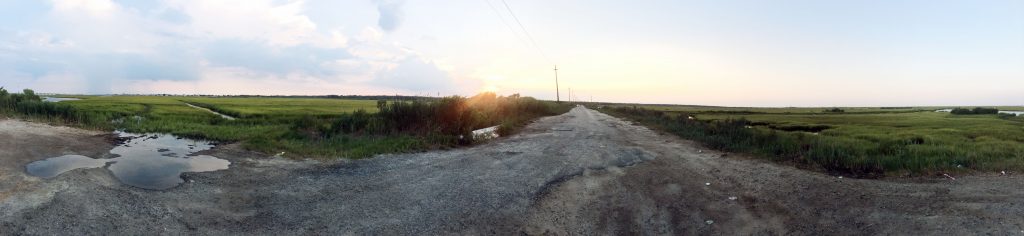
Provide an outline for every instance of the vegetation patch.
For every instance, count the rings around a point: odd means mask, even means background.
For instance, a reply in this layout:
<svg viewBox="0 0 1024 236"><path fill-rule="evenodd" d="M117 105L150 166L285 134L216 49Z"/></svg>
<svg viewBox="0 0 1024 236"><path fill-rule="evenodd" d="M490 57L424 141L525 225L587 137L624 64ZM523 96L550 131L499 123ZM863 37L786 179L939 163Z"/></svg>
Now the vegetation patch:
<svg viewBox="0 0 1024 236"><path fill-rule="evenodd" d="M569 110L569 105L514 95L503 96L487 93L468 98L455 96L442 98L406 97L390 100L360 100L339 98L230 97L140 96L75 96L81 100L55 102L45 102L30 89L20 94L12 94L0 88L0 114L10 116L75 126L109 130L118 129L139 133L154 132L207 140L240 142L247 148L268 153L285 152L288 156L362 158L381 153L405 152L470 145L476 142L470 134L474 129L500 125L499 131L505 136L537 117L560 114ZM215 114L188 106L188 103L237 118L232 121Z"/></svg>
<svg viewBox="0 0 1024 236"><path fill-rule="evenodd" d="M804 132L817 133L832 127L825 125L768 125L767 127L775 130L786 131L800 131Z"/></svg>
<svg viewBox="0 0 1024 236"><path fill-rule="evenodd" d="M998 114L999 110L995 108L976 107L976 108L971 109L961 108L955 108L950 111L951 114L960 115L969 115L992 114Z"/></svg>
<svg viewBox="0 0 1024 236"><path fill-rule="evenodd" d="M1002 119L994 115L956 117L958 116L934 111L886 113L805 114L772 113L743 115L669 111L658 111L628 106L605 106L602 111L689 139L701 142L711 148L727 151L748 153L772 160L792 163L833 173L865 177L877 177L885 175L926 175L955 172L982 171L1024 170L1024 121L1012 119Z"/></svg>

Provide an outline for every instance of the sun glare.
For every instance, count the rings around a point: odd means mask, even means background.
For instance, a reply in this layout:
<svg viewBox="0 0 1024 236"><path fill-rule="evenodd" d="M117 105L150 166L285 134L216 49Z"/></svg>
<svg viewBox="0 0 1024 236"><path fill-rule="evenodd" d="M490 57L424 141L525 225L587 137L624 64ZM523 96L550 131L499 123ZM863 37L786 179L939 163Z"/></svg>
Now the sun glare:
<svg viewBox="0 0 1024 236"><path fill-rule="evenodd" d="M493 85L487 85L480 89L480 91L481 93L486 92L494 93L498 93L499 90L497 86Z"/></svg>

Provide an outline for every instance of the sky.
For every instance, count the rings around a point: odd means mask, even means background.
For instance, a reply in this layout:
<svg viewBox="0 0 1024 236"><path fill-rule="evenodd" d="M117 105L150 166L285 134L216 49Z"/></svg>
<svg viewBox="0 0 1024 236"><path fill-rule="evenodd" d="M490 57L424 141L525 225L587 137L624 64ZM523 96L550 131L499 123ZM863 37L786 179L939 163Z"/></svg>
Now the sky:
<svg viewBox="0 0 1024 236"><path fill-rule="evenodd" d="M104 94L138 93L207 94L319 95L336 94L471 95L484 91L556 99L553 67L557 64L561 99L567 99L570 87L576 99L612 102L746 106L1024 105L1024 1L874 0L848 1L793 0L635 1L569 0L203 0L0 0L0 85L17 92L26 87L45 93Z"/></svg>

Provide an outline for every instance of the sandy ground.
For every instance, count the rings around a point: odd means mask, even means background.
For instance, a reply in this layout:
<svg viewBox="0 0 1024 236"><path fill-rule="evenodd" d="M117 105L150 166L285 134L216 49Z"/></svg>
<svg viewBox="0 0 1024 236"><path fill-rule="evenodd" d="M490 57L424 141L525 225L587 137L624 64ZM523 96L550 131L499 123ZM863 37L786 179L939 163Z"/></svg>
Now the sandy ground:
<svg viewBox="0 0 1024 236"><path fill-rule="evenodd" d="M409 154L385 155L365 160L325 162L287 160L244 151L236 145L225 145L206 152L233 162L229 170L185 174L186 184L164 191L143 190L118 183L105 169L75 170L49 180L26 176L23 166L32 161L65 154L101 155L111 148L108 134L9 120L0 120L0 234L210 234L542 234L565 235L621 234L682 234L755 235L970 234L1024 235L1024 178L1016 174L960 177L956 179L910 179L862 180L836 177L703 149L691 142L664 135L591 110L577 108L565 115L544 118L528 126L522 133L470 148Z"/></svg>

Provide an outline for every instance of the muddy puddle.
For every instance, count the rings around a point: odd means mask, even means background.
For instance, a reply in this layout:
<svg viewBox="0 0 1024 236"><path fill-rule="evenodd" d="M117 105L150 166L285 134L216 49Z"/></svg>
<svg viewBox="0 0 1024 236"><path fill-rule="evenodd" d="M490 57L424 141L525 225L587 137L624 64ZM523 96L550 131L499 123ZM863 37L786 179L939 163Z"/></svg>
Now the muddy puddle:
<svg viewBox="0 0 1024 236"><path fill-rule="evenodd" d="M76 169L105 167L121 182L128 185L146 189L160 190L172 188L184 182L180 175L185 172L203 172L227 169L231 162L213 156L205 155L195 155L196 152L210 149L215 146L211 142L179 138L172 135L160 134L136 134L120 132L114 133L126 141L118 145L109 152L115 158L94 158L78 155L68 155L50 158L30 163L26 167L27 172L31 175L43 178L50 178L58 176L62 173Z"/></svg>

